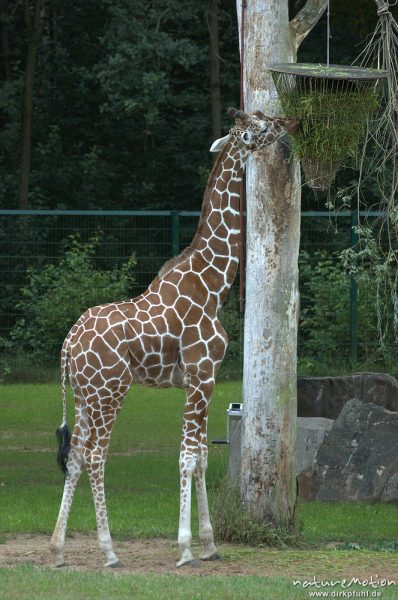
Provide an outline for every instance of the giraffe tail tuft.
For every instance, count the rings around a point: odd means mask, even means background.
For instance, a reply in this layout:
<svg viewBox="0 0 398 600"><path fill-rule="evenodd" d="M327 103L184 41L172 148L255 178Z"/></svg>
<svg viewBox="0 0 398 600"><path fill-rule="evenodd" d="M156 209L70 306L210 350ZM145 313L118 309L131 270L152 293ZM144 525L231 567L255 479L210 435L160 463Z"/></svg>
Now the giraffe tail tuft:
<svg viewBox="0 0 398 600"><path fill-rule="evenodd" d="M68 456L70 451L71 443L71 433L69 428L66 422L57 429L56 434L57 439L58 443L58 448L57 461L60 468L66 476L68 475L67 462Z"/></svg>

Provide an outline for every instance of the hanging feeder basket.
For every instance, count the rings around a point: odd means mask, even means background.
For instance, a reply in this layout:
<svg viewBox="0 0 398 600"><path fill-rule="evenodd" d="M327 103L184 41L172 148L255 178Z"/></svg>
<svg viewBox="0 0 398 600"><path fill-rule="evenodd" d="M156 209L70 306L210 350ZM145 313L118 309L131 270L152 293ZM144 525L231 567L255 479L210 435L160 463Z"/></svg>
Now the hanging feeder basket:
<svg viewBox="0 0 398 600"><path fill-rule="evenodd" d="M348 156L355 156L368 119L379 108L379 81L388 77L388 72L383 70L339 65L333 65L289 63L285 64L272 64L267 67L271 72L286 117L293 117L298 119L300 125L297 133L292 135L292 145L294 154L300 158L307 184L313 189L324 190L330 186L343 160Z"/></svg>

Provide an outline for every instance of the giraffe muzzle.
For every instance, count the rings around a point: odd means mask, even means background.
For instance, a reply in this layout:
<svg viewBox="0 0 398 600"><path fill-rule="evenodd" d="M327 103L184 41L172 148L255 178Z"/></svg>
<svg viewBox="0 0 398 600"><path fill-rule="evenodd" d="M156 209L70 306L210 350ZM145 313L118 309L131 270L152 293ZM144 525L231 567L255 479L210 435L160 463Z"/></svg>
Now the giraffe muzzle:
<svg viewBox="0 0 398 600"><path fill-rule="evenodd" d="M285 121L285 126L288 133L295 133L298 131L299 127L299 121L296 119L288 119L286 120Z"/></svg>

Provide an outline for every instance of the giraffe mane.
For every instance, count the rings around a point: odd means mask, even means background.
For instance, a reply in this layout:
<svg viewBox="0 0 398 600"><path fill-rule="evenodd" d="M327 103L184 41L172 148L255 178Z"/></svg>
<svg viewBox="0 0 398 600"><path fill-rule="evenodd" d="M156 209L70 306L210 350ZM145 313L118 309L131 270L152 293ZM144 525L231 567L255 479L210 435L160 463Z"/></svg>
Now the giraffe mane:
<svg viewBox="0 0 398 600"><path fill-rule="evenodd" d="M194 250L195 249L190 246L183 250L180 254L173 257L164 263L160 269L158 273L158 279L163 277L177 266L183 262L193 254Z"/></svg>
<svg viewBox="0 0 398 600"><path fill-rule="evenodd" d="M196 243L202 236L204 226L206 225L207 219L211 211L210 201L213 190L215 186L216 176L220 163L224 160L225 156L230 150L232 142L228 141L220 152L214 164L205 189L200 217L196 234L195 235L190 247L196 247Z"/></svg>
<svg viewBox="0 0 398 600"><path fill-rule="evenodd" d="M220 163L224 160L227 149L230 149L231 144L229 141L220 152L214 164L207 183L204 194L200 219L199 220L197 231L191 244L179 254L166 261L160 269L158 273L158 277L161 278L167 275L170 271L192 256L196 248L196 242L201 239L203 228L211 211L210 202L211 195L215 184L216 176Z"/></svg>

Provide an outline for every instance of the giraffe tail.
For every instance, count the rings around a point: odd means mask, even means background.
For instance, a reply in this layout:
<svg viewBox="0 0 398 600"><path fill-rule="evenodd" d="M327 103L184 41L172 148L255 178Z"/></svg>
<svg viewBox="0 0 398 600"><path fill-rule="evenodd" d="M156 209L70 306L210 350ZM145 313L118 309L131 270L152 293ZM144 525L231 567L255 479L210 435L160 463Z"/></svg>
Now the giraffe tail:
<svg viewBox="0 0 398 600"><path fill-rule="evenodd" d="M58 443L58 447L57 462L60 468L66 477L68 474L67 461L71 445L71 433L67 424L66 403L66 388L68 373L69 345L69 335L65 340L61 352L61 382L63 411L63 420L61 426L56 431L56 435Z"/></svg>

